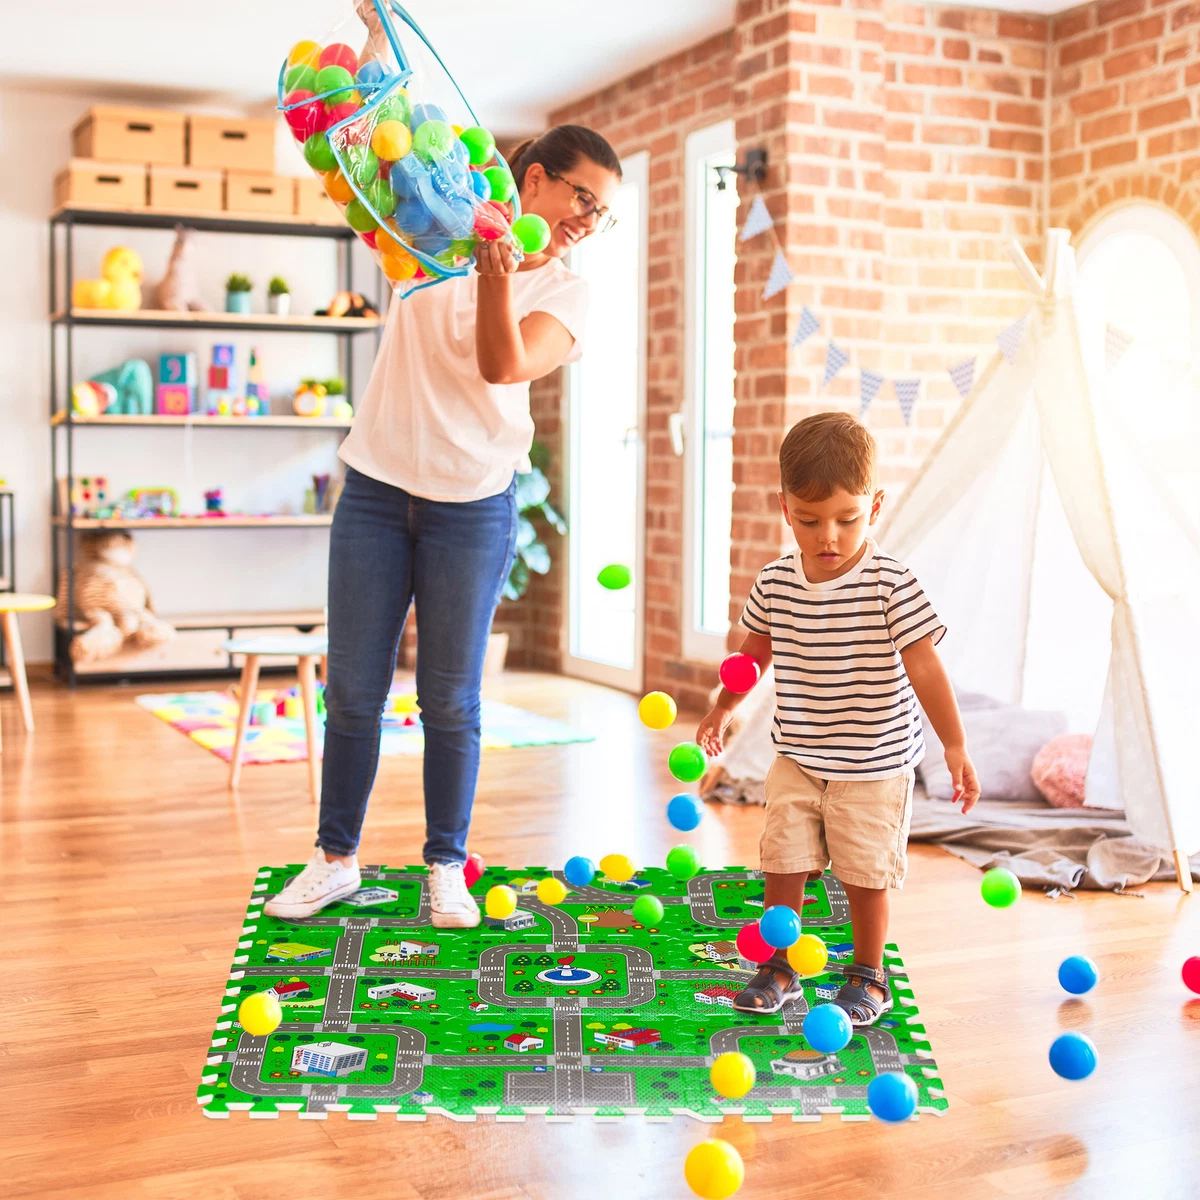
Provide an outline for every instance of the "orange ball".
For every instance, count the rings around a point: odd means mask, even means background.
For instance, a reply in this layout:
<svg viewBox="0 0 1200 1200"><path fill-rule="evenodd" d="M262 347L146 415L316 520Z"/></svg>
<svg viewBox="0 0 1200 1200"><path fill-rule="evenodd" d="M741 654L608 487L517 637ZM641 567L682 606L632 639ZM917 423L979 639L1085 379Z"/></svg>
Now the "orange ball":
<svg viewBox="0 0 1200 1200"><path fill-rule="evenodd" d="M336 169L325 174L324 178L326 191L330 198L339 203L346 204L355 199L355 195L349 183L339 170Z"/></svg>
<svg viewBox="0 0 1200 1200"><path fill-rule="evenodd" d="M386 277L393 282L403 282L412 278L416 273L419 263L411 255L405 254L403 256L386 254L381 256L380 265Z"/></svg>

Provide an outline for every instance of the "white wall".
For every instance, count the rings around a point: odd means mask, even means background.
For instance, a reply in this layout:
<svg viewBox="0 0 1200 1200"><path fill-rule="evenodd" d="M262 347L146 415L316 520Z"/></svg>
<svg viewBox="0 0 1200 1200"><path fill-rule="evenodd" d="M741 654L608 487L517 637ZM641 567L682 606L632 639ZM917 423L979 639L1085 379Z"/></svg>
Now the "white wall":
<svg viewBox="0 0 1200 1200"><path fill-rule="evenodd" d="M7 167L0 190L0 477L16 495L17 585L23 591L53 592L49 514L50 500L48 218L53 206L53 177L70 156L70 129L93 101L84 95L0 88L0 149ZM299 512L313 473L335 470L338 435L334 431L127 429L83 428L75 431L75 474L107 474L116 493L134 486L170 485L178 488L186 512L203 507L202 491L222 486L228 509ZM321 607L325 595L327 530L181 531L138 532L139 567L163 612ZM286 399L300 377L338 374L337 339L327 335L263 334L87 328L75 330L74 380L136 356L146 358L155 372L159 353L195 351L202 373L216 341L233 341L244 372L251 345L258 347L276 412L290 411ZM287 278L293 290L293 311L308 312L326 304L338 285L335 244L319 240L197 233L192 242L201 298L215 310L224 307L224 280L231 271L245 272L256 282L255 307L265 310L265 282L274 273ZM171 232L86 228L76 230L76 276L96 277L104 251L116 244L129 244L142 255L149 283L161 278L174 237ZM36 663L52 657L51 619L47 613L22 618L27 657ZM355 260L355 283L378 303L383 299L369 257L361 246ZM355 362L356 391L364 387L374 349L374 336L360 335ZM303 174L307 169L284 133L277 156L280 173ZM195 105L159 103L161 107L208 111ZM148 103L143 96L130 96L124 103Z"/></svg>

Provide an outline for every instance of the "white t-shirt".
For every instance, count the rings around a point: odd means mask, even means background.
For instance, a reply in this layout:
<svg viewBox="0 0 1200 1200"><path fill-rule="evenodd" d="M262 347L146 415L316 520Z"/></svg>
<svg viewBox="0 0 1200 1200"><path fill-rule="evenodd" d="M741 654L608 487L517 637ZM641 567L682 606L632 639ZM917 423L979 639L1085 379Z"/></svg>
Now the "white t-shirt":
<svg viewBox="0 0 1200 1200"><path fill-rule="evenodd" d="M939 641L946 631L912 573L868 539L862 559L847 574L827 582L808 581L798 551L784 556L761 569L740 621L749 631L771 637L777 703L772 737L777 750L820 779L871 780L890 778L918 765L925 751L918 705L899 653L924 637Z"/></svg>
<svg viewBox="0 0 1200 1200"><path fill-rule="evenodd" d="M420 290L404 300L393 300L371 376L339 455L344 462L368 476L429 500L463 502L481 499L505 491L515 472L527 471L534 427L529 408L529 383L490 385L481 376L476 358L475 336L478 278L473 272ZM587 283L553 258L545 266L513 275L513 300L518 321L538 310L556 318L575 339L566 361L579 359L589 296Z"/></svg>

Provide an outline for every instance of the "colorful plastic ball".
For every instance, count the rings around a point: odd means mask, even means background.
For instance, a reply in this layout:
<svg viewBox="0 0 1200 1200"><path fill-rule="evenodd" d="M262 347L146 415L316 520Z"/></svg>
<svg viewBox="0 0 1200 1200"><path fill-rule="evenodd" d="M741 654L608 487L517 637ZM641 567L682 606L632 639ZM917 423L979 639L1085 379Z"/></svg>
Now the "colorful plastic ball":
<svg viewBox="0 0 1200 1200"><path fill-rule="evenodd" d="M393 215L399 230L414 237L424 234L433 227L433 216L427 206L417 197L399 199ZM395 172L391 177L394 189Z"/></svg>
<svg viewBox="0 0 1200 1200"><path fill-rule="evenodd" d="M537 887L538 900L547 905L558 905L567 897L567 889L557 877L550 876L539 881Z"/></svg>
<svg viewBox="0 0 1200 1200"><path fill-rule="evenodd" d="M289 51L286 60L289 67L302 63L312 64L319 63L322 50L321 44L311 40L301 40L294 44Z"/></svg>
<svg viewBox="0 0 1200 1200"><path fill-rule="evenodd" d="M378 177L379 160L377 155L369 146L361 145L346 146L344 153L345 161L345 174L360 188L364 189Z"/></svg>
<svg viewBox="0 0 1200 1200"><path fill-rule="evenodd" d="M614 563L604 566L597 576L598 583L603 587L609 590L620 590L628 586L632 579L632 573L629 567L622 564Z"/></svg>
<svg viewBox="0 0 1200 1200"><path fill-rule="evenodd" d="M677 880L686 881L698 874L701 868L697 853L694 848L688 845L679 845L672 848L666 856L665 864L668 871Z"/></svg>
<svg viewBox="0 0 1200 1200"><path fill-rule="evenodd" d="M373 250L377 249L376 236L377 229L373 229L365 231L359 231L359 239L366 245Z"/></svg>
<svg viewBox="0 0 1200 1200"><path fill-rule="evenodd" d="M802 931L800 918L789 905L773 905L766 908L759 922L760 933L766 942L777 949L785 949L795 943L800 936Z"/></svg>
<svg viewBox="0 0 1200 1200"><path fill-rule="evenodd" d="M980 889L982 897L988 905L997 908L1008 908L1020 900L1021 884L1016 875L1006 868L993 868L985 873L981 881Z"/></svg>
<svg viewBox="0 0 1200 1200"><path fill-rule="evenodd" d="M412 114L411 101L405 88L399 88L382 99L374 112L375 119L379 122L394 120L409 123Z"/></svg>
<svg viewBox="0 0 1200 1200"><path fill-rule="evenodd" d="M409 254L398 255L382 254L380 261L380 266L387 279L393 283L402 283L414 278L419 268L419 262ZM379 235L378 230L376 235L377 243Z"/></svg>
<svg viewBox="0 0 1200 1200"><path fill-rule="evenodd" d="M264 991L254 993L242 1000L238 1010L238 1020L246 1032L254 1036L265 1036L274 1032L282 1021L282 1010L277 998Z"/></svg>
<svg viewBox="0 0 1200 1200"><path fill-rule="evenodd" d="M668 803L666 812L669 823L675 828L685 832L695 829L700 823L703 813L703 802L697 797L684 792L673 797Z"/></svg>
<svg viewBox="0 0 1200 1200"><path fill-rule="evenodd" d="M677 706L672 697L661 691L647 693L640 701L638 707L638 714L641 721L646 727L657 730L667 729L677 717Z"/></svg>
<svg viewBox="0 0 1200 1200"><path fill-rule="evenodd" d="M478 205L474 213L473 232L477 238L483 241L495 241L500 239L508 232L509 226L506 218L499 216L496 208L490 201Z"/></svg>
<svg viewBox="0 0 1200 1200"><path fill-rule="evenodd" d="M751 656L741 652L736 652L727 656L722 662L719 669L719 677L722 684L732 694L742 694L750 691L758 683L761 673L759 663Z"/></svg>
<svg viewBox="0 0 1200 1200"><path fill-rule="evenodd" d="M1183 982L1188 989L1195 993L1200 994L1200 956L1191 956L1184 962L1181 973Z"/></svg>
<svg viewBox="0 0 1200 1200"><path fill-rule="evenodd" d="M449 125L445 111L437 105L431 104L418 104L411 109L411 125L414 131L422 124L432 121L437 121Z"/></svg>
<svg viewBox="0 0 1200 1200"><path fill-rule="evenodd" d="M1063 960L1058 969L1058 982L1068 992L1075 995L1085 994L1095 986L1098 980L1098 970L1095 963L1088 956L1074 955Z"/></svg>
<svg viewBox="0 0 1200 1200"><path fill-rule="evenodd" d="M477 198L482 201L488 201L491 197L491 186L485 174L480 171L470 171L470 182L473 190Z"/></svg>
<svg viewBox="0 0 1200 1200"><path fill-rule="evenodd" d="M333 64L324 66L317 72L315 92L325 97L327 103L331 105L350 98L346 94L355 91L353 74L340 65Z"/></svg>
<svg viewBox="0 0 1200 1200"><path fill-rule="evenodd" d="M414 128L412 144L413 150L426 160L440 160L448 158L451 154L454 142L454 133L447 122L434 120L427 120Z"/></svg>
<svg viewBox="0 0 1200 1200"><path fill-rule="evenodd" d="M551 231L547 222L539 214L525 213L512 223L512 234L526 254L537 254L545 250L551 239Z"/></svg>
<svg viewBox="0 0 1200 1200"><path fill-rule="evenodd" d="M397 202L395 193L386 179L376 178L363 189L366 197L371 206L380 217L388 217L393 213Z"/></svg>
<svg viewBox="0 0 1200 1200"><path fill-rule="evenodd" d="M890 1071L877 1075L867 1086L867 1103L872 1114L877 1118L886 1122L895 1123L908 1120L916 1110L918 1095L916 1084L909 1076L900 1072Z"/></svg>
<svg viewBox="0 0 1200 1200"><path fill-rule="evenodd" d="M475 166L482 166L491 160L495 152L495 140L489 131L479 126L474 126L464 130L459 136L468 153L470 163Z"/></svg>
<svg viewBox="0 0 1200 1200"><path fill-rule="evenodd" d="M317 85L318 72L311 64L300 63L285 69L283 80L284 94L299 90L311 91L315 94L318 90Z"/></svg>
<svg viewBox="0 0 1200 1200"><path fill-rule="evenodd" d="M324 106L314 100L314 92L303 89L288 92L284 99L284 117L294 137L301 142L325 128L326 112Z"/></svg>
<svg viewBox="0 0 1200 1200"><path fill-rule="evenodd" d="M349 182L339 170L334 170L325 174L324 181L325 190L328 196L336 202L343 204L347 204L356 197Z"/></svg>
<svg viewBox="0 0 1200 1200"><path fill-rule="evenodd" d="M358 197L350 201L345 210L345 218L350 227L359 232L371 231L377 228L377 223L374 217Z"/></svg>
<svg viewBox="0 0 1200 1200"><path fill-rule="evenodd" d="M744 1096L753 1088L756 1078L756 1071L752 1060L745 1054L738 1052L725 1052L716 1057L710 1068L710 1081L715 1092L727 1098L738 1099Z"/></svg>
<svg viewBox="0 0 1200 1200"><path fill-rule="evenodd" d="M636 869L633 863L626 855L618 854L611 854L603 857L600 861L600 869L608 879L618 882L626 882L633 877Z"/></svg>
<svg viewBox="0 0 1200 1200"><path fill-rule="evenodd" d="M684 1173L687 1184L693 1193L702 1200L726 1200L739 1190L744 1180L744 1166L741 1156L735 1147L720 1139L709 1139L699 1143L690 1150L685 1158Z"/></svg>
<svg viewBox="0 0 1200 1200"><path fill-rule="evenodd" d="M770 959L774 953L774 949L762 936L758 922L754 921L742 927L736 937L736 945L740 956L750 962L757 963L763 963Z"/></svg>
<svg viewBox="0 0 1200 1200"><path fill-rule="evenodd" d="M376 125L371 136L371 147L381 160L395 161L404 157L411 149L412 137L408 127L401 121L384 121Z"/></svg>
<svg viewBox="0 0 1200 1200"><path fill-rule="evenodd" d="M1084 1034L1076 1032L1066 1032L1056 1038L1050 1047L1049 1060L1052 1070L1062 1078L1073 1081L1081 1080L1093 1073L1097 1063L1097 1053L1094 1043Z"/></svg>
<svg viewBox="0 0 1200 1200"><path fill-rule="evenodd" d="M489 182L491 189L491 198L501 203L507 203L511 198L515 190L515 182L511 173L507 168L500 166L486 168L484 173Z"/></svg>
<svg viewBox="0 0 1200 1200"><path fill-rule="evenodd" d="M504 885L496 885L489 889L485 898L485 911L487 916L496 919L502 919L512 915L516 909L517 901L516 894L512 888Z"/></svg>
<svg viewBox="0 0 1200 1200"><path fill-rule="evenodd" d="M653 895L643 894L636 899L632 907L631 914L634 921L647 928L658 926L662 921L664 913L664 907L661 900Z"/></svg>
<svg viewBox="0 0 1200 1200"><path fill-rule="evenodd" d="M361 101L357 99L349 99L339 103L327 106L327 128L331 128L341 122L353 117L361 109Z"/></svg>
<svg viewBox="0 0 1200 1200"><path fill-rule="evenodd" d="M305 141L302 150L303 156L310 167L323 173L335 170L338 165L332 148L325 132L319 132L314 134Z"/></svg>
<svg viewBox="0 0 1200 1200"><path fill-rule="evenodd" d="M673 776L682 782L694 782L703 775L707 765L707 760L703 750L695 742L684 742L671 749L668 760L668 766Z"/></svg>
<svg viewBox="0 0 1200 1200"><path fill-rule="evenodd" d="M828 950L822 939L814 934L803 934L787 948L788 962L801 978L810 978L821 974L826 968L828 961Z"/></svg>
<svg viewBox="0 0 1200 1200"><path fill-rule="evenodd" d="M596 874L596 867L592 860L582 856L572 856L565 864L563 873L568 882L574 887L579 888L590 886Z"/></svg>
<svg viewBox="0 0 1200 1200"><path fill-rule="evenodd" d="M485 861L479 853L473 852L468 855L463 867L464 880L468 888L472 887L482 876L486 868ZM381 230L377 236L377 243L386 236Z"/></svg>
<svg viewBox="0 0 1200 1200"><path fill-rule="evenodd" d="M382 63L377 60L369 60L361 65L356 71L355 76L356 83L363 87L374 88L379 86L391 75L391 71Z"/></svg>
<svg viewBox="0 0 1200 1200"><path fill-rule="evenodd" d="M853 1027L847 1011L836 1004L827 1003L814 1006L806 1015L803 1021L803 1035L813 1049L825 1054L837 1053L848 1045L853 1035Z"/></svg>
<svg viewBox="0 0 1200 1200"><path fill-rule="evenodd" d="M352 75L357 69L358 63L358 53L345 43L331 43L322 50L318 59L319 65L322 69L332 66L337 66Z"/></svg>

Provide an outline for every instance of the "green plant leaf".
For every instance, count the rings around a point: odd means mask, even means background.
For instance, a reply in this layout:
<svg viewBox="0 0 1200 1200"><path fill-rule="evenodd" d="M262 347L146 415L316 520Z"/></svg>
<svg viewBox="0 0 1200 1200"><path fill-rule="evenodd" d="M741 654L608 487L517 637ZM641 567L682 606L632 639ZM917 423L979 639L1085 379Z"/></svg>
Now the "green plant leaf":
<svg viewBox="0 0 1200 1200"><path fill-rule="evenodd" d="M532 467L544 472L549 469L551 455L549 449L544 443L535 440L532 444L529 453L529 457Z"/></svg>
<svg viewBox="0 0 1200 1200"><path fill-rule="evenodd" d="M514 560L508 579L505 585L503 594L510 599L518 599L523 596L528 587L529 579L529 570L522 557L518 555Z"/></svg>
<svg viewBox="0 0 1200 1200"><path fill-rule="evenodd" d="M560 535L565 535L569 529L564 519L553 507L548 501L544 501L541 507L541 515L556 531Z"/></svg>
<svg viewBox="0 0 1200 1200"><path fill-rule="evenodd" d="M522 557L529 569L541 575L545 575L549 572L551 565L551 560L549 552L545 545L539 541L535 541L521 551Z"/></svg>
<svg viewBox="0 0 1200 1200"><path fill-rule="evenodd" d="M516 500L518 511L523 512L527 509L541 505L548 497L551 485L539 468L535 468L528 473L518 475L516 481Z"/></svg>
<svg viewBox="0 0 1200 1200"><path fill-rule="evenodd" d="M523 554L526 548L537 540L537 532L531 521L521 515L518 520L518 526L516 540L516 549L519 554Z"/></svg>

